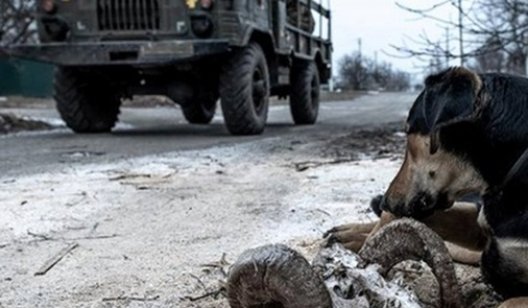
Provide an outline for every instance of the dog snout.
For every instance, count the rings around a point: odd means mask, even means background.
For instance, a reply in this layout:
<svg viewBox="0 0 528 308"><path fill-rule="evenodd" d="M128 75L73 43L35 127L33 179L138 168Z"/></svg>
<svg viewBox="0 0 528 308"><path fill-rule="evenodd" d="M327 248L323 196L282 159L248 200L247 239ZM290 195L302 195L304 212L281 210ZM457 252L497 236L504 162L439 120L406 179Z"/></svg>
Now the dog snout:
<svg viewBox="0 0 528 308"><path fill-rule="evenodd" d="M436 200L430 193L421 192L414 196L406 207L407 211L405 216L414 218L419 219L427 217L433 214L435 210L437 204Z"/></svg>
<svg viewBox="0 0 528 308"><path fill-rule="evenodd" d="M424 218L429 216L433 214L437 203L431 195L427 193L417 193L408 203L404 198L393 199L386 195L382 199L380 203L380 207L383 211L387 211L398 217L410 217L418 219Z"/></svg>

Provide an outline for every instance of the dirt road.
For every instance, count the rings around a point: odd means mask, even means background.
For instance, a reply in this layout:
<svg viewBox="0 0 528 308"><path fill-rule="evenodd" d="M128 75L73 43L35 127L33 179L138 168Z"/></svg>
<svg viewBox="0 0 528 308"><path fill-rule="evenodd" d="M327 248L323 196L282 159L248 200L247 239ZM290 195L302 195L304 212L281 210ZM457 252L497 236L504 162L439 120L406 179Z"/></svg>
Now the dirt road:
<svg viewBox="0 0 528 308"><path fill-rule="evenodd" d="M76 136L64 130L12 135L0 138L2 164L0 170L0 241L0 307L227 307L223 298L213 296L221 284L223 273L240 252L248 248L268 243L287 243L309 255L317 248L322 234L328 227L345 222L373 219L366 206L373 195L382 193L400 163L403 136L397 131L414 95L384 94L364 97L352 102L327 103L322 106L322 123L314 127L294 127L289 125L287 109L283 106L273 107L270 117L272 124L264 136L241 138L229 137L217 119L213 125L205 128L178 124L178 119L164 109L129 109L123 115L124 124L113 134L101 136ZM19 113L44 118L53 117L51 110L14 110ZM66 248L71 248L58 262L46 271L48 265ZM42 270L44 275L34 275Z"/></svg>
<svg viewBox="0 0 528 308"><path fill-rule="evenodd" d="M310 137L314 135L331 136L342 134L355 127L369 126L401 121L414 100L416 94L408 93L389 93L385 94L363 96L353 101L322 103L319 123L315 126L293 126L287 105L272 106L269 115L269 124L264 135L251 137L231 137L223 126L220 112L210 126L188 125L176 107L144 108L124 108L120 117L121 121L113 134L76 136L65 128L43 133L30 133L4 138L0 137L0 174L8 175L32 174L39 172L59 169L66 166L82 163L106 163L125 158L139 157L154 154L161 154L176 151L207 148L212 146L238 144L250 141L257 141L272 137L293 135ZM52 109L33 108L25 109L8 108L0 110L47 120L55 124L59 123L57 113Z"/></svg>

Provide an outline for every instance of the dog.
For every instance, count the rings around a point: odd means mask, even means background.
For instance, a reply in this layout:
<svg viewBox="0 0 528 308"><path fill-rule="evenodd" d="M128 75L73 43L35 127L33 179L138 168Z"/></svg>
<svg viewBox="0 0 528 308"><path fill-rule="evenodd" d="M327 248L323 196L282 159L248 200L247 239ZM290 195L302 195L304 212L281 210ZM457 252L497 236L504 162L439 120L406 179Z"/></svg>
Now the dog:
<svg viewBox="0 0 528 308"><path fill-rule="evenodd" d="M380 227L399 217L411 217L422 221L439 234L447 242L450 252L455 260L466 263L480 263L482 274L507 301L500 307L528 307L528 79L499 73L477 74L463 67L454 67L426 78L424 90L419 94L410 111L406 123L407 147L404 162L384 195L373 202L372 206L380 215L379 222L368 224L355 224L340 226L329 231L332 238L353 250L358 250L366 238L377 231ZM481 200L478 204L454 202L471 193L477 193Z"/></svg>

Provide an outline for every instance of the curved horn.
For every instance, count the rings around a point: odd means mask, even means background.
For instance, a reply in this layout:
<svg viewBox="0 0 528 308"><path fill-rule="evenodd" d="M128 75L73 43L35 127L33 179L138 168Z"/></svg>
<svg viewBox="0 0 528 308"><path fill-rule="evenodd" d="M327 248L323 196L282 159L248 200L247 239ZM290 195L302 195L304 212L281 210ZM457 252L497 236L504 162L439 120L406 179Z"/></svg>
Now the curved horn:
<svg viewBox="0 0 528 308"><path fill-rule="evenodd" d="M441 307L462 307L462 298L453 263L448 251L442 239L434 232L425 225L417 221L409 219L400 219L383 227L365 243L359 253L360 257L365 261L369 263L377 263L381 265L384 274L397 264L406 260L420 260L424 261L429 265L437 279L440 286Z"/></svg>
<svg viewBox="0 0 528 308"><path fill-rule="evenodd" d="M243 253L230 270L227 287L229 304L233 308L254 308L258 307L267 308L333 308L329 293L320 277L314 272L306 259L297 252L283 245L270 245L249 250Z"/></svg>

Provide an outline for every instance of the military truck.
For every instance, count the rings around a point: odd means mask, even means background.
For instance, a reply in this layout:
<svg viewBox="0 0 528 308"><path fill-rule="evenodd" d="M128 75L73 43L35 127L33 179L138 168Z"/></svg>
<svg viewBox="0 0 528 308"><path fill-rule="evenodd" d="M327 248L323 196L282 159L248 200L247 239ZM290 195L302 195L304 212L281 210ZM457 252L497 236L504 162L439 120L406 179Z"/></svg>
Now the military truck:
<svg viewBox="0 0 528 308"><path fill-rule="evenodd" d="M267 120L270 96L289 97L292 117L296 124L315 124L318 115L320 91L320 84L328 82L331 76L331 14L329 9L312 0L38 0L37 20L40 43L32 45L12 45L6 51L11 55L55 64L54 83L54 96L59 113L69 128L78 133L97 133L110 131L117 121L122 100L137 95L165 95L179 105L189 123L206 124L212 121L219 98L227 130L234 135L262 134Z"/></svg>

